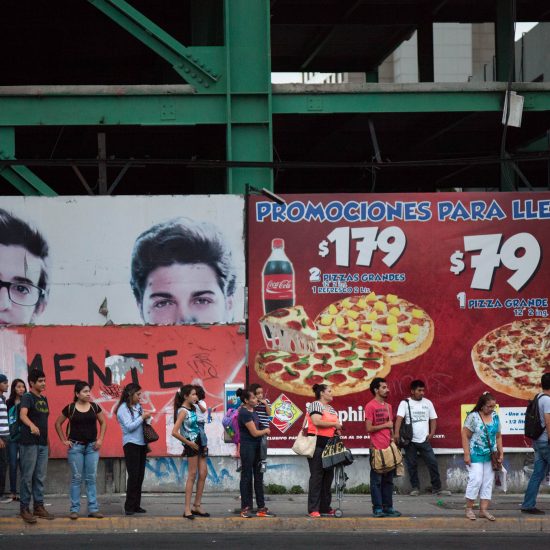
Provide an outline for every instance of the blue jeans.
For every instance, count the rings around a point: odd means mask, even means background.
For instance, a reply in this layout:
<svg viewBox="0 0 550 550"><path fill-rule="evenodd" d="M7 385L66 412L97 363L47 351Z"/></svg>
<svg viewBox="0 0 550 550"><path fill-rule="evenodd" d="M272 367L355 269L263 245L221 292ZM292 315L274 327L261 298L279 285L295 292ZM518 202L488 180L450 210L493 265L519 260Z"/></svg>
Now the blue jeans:
<svg viewBox="0 0 550 550"><path fill-rule="evenodd" d="M71 470L70 498L71 502L70 512L74 512L78 513L80 509L81 483L84 479L86 486L88 513L96 512L99 510L97 502L96 479L97 468L99 459L99 452L94 449L94 443L89 443L85 445L80 443L73 443L73 445L68 451L68 460Z"/></svg>
<svg viewBox="0 0 550 550"><path fill-rule="evenodd" d="M370 474L370 480L371 498L373 509L373 511L381 509L386 510L393 508L393 481L395 473L395 470L382 474L376 473L371 467Z"/></svg>
<svg viewBox="0 0 550 550"><path fill-rule="evenodd" d="M540 485L546 475L550 466L550 446L548 440L546 441L534 441L533 446L535 453L534 470L529 481L521 508L526 509L534 508L536 504L536 500Z"/></svg>
<svg viewBox="0 0 550 550"><path fill-rule="evenodd" d="M16 495L17 493L17 470L19 466L19 442L10 440L8 446L9 468L10 490L11 494Z"/></svg>
<svg viewBox="0 0 550 550"><path fill-rule="evenodd" d="M20 509L29 509L31 498L33 499L34 506L43 505L44 497L44 484L47 472L48 458L48 446L42 445L20 445L20 460L21 472L20 495Z"/></svg>
<svg viewBox="0 0 550 550"><path fill-rule="evenodd" d="M430 444L427 440L421 443L411 442L405 449L405 461L411 485L413 489L420 489L417 460L418 454L424 460L429 472L431 481L432 491L439 491L441 488L441 481L436 457Z"/></svg>

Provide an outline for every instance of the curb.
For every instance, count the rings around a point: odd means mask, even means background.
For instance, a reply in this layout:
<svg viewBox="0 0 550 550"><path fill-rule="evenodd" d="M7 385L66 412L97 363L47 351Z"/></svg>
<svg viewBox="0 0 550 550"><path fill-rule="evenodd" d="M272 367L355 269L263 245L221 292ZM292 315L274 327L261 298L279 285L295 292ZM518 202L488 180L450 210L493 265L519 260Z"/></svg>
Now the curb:
<svg viewBox="0 0 550 550"><path fill-rule="evenodd" d="M299 531L304 532L313 531L318 532L405 531L419 532L426 531L449 532L465 531L472 532L550 532L550 518L536 518L510 517L498 518L496 522L489 522L484 520L470 521L460 517L436 517L374 518L356 517L335 519L331 518L320 518L316 519L283 517L275 518L256 518L246 519L238 517L198 519L191 522L180 517L138 517L112 516L100 520L88 518L80 518L75 521L65 517L61 517L52 521L40 520L34 525L26 524L19 517L7 518L0 518L0 535L25 534L30 535L91 533L98 534L139 532L143 533L216 532L235 532L282 531L286 532Z"/></svg>

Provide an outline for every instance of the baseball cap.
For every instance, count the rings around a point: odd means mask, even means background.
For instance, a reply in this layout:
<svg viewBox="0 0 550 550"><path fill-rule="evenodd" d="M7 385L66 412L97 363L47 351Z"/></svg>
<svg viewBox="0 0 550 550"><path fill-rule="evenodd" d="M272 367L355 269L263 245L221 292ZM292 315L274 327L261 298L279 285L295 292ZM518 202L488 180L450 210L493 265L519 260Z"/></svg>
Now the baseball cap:
<svg viewBox="0 0 550 550"><path fill-rule="evenodd" d="M0 383L8 382L8 379L6 375L4 374L0 374Z"/></svg>

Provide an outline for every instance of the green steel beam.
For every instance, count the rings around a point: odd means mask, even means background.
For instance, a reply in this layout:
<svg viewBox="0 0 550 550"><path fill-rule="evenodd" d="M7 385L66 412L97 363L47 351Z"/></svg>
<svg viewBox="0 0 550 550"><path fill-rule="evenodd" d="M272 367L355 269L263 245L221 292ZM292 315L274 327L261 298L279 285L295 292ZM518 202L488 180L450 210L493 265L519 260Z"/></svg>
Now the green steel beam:
<svg viewBox="0 0 550 550"><path fill-rule="evenodd" d="M502 112L503 91L434 91L400 92L366 91L359 93L285 93L275 90L273 94L273 114L319 114L342 113L379 113L481 112ZM550 90L538 92L518 92L525 97L524 112L550 111Z"/></svg>
<svg viewBox="0 0 550 550"><path fill-rule="evenodd" d="M22 194L29 196L33 195L56 196L57 193L25 166L15 165L10 166L0 167L0 176L8 182ZM0 159L7 160L15 159L15 131L13 127L0 127Z"/></svg>
<svg viewBox="0 0 550 550"><path fill-rule="evenodd" d="M506 82L510 79L514 82L514 59L515 55L514 18L514 8L515 0L497 0L496 5L495 37L496 53L496 77L497 81Z"/></svg>
<svg viewBox="0 0 550 550"><path fill-rule="evenodd" d="M541 137L531 141L520 147L515 151L520 152L545 152L550 151L550 129L548 133Z"/></svg>
<svg viewBox="0 0 550 550"><path fill-rule="evenodd" d="M186 47L132 6L123 0L88 0L88 2L106 15L116 23L172 65L175 71L186 81L194 85L198 92L206 93L220 82L220 53L214 50L223 50L223 48L194 48ZM208 51L212 49L212 55Z"/></svg>
<svg viewBox="0 0 550 550"><path fill-rule="evenodd" d="M167 87L167 93L134 91L137 87L113 87L111 91L97 91L95 87L78 87L78 94L63 87L41 87L41 94L14 88L0 88L0 126L112 126L116 125L169 126L225 124L230 119L235 126L242 124L258 124L268 132L271 125L270 115L304 114L363 113L501 112L504 88L484 91L443 91L437 89L422 91L383 91L384 85L365 85L364 91L319 93L298 89L293 85L280 85L275 87L272 97L253 87L247 94L245 89L231 94L231 102L226 95L200 95L181 91L190 88L185 86ZM518 92L525 97L524 113L550 111L550 90L526 91L518 87ZM262 157L266 155L271 142L264 139L262 146Z"/></svg>
<svg viewBox="0 0 550 550"><path fill-rule="evenodd" d="M228 161L272 161L272 115L270 45L270 0L224 0L226 64L227 85L226 100L226 157ZM227 192L241 194L246 193L247 185L263 188L273 189L273 174L270 168L228 168L227 173Z"/></svg>
<svg viewBox="0 0 550 550"><path fill-rule="evenodd" d="M157 125L162 126L208 124L226 124L225 96L202 95L170 90L187 89L192 92L188 86L168 87L167 93L141 93L138 86L133 93L125 93L119 88L119 94L114 90L105 94L96 86L86 89L80 88L77 94L55 87L41 90L42 95L5 95L0 90L0 126L87 125L111 126L116 125Z"/></svg>

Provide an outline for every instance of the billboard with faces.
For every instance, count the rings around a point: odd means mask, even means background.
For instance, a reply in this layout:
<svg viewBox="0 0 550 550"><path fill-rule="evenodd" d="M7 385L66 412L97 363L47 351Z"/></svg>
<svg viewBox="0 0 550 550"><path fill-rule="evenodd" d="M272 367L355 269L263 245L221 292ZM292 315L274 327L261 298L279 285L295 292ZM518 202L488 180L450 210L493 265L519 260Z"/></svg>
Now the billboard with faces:
<svg viewBox="0 0 550 550"><path fill-rule="evenodd" d="M70 325L141 324L164 325L241 323L244 318L244 295L245 273L243 222L244 199L238 196L213 196L23 197L2 197L0 208L0 325Z"/></svg>

